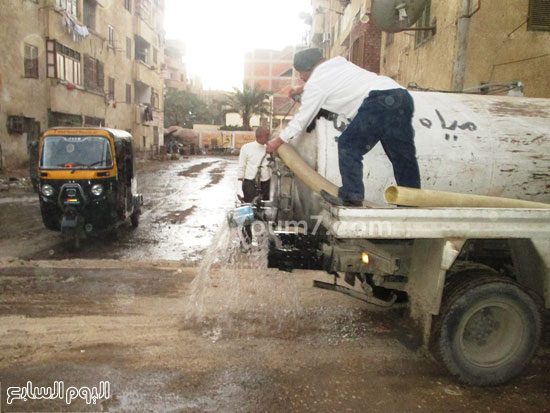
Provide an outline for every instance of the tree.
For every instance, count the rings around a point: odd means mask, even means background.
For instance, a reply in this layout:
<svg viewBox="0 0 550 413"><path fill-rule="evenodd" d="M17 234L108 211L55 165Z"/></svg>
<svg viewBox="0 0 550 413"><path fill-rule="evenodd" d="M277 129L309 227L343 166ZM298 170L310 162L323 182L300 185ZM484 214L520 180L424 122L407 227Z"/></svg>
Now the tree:
<svg viewBox="0 0 550 413"><path fill-rule="evenodd" d="M251 117L255 114L260 114L269 115L268 102L268 93L255 87L251 87L245 82L242 93L238 88L234 88L235 92L227 97L226 103L229 107L228 113L229 112L235 111L241 115L243 122L243 130L251 130L250 123Z"/></svg>
<svg viewBox="0 0 550 413"><path fill-rule="evenodd" d="M212 116L205 102L201 100L198 96L190 92L182 90L169 89L165 97L164 120L165 127L174 126L180 126L186 128L192 128L194 123L211 123Z"/></svg>

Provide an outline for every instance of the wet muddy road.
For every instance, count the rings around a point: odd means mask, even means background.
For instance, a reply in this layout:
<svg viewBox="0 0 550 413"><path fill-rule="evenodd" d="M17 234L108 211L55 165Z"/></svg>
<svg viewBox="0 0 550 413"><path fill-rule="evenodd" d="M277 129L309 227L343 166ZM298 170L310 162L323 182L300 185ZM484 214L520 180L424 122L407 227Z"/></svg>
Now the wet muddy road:
<svg viewBox="0 0 550 413"><path fill-rule="evenodd" d="M237 158L226 158L197 157L178 161L140 163L138 174L138 189L144 196L144 205L139 227L134 231L128 223L120 227L116 235L105 233L89 237L78 251L73 251L71 242L63 239L58 233L46 230L41 221L37 196L31 193L19 193L15 196L0 198L0 221L4 230L0 236L0 256L10 256L27 259L105 258L139 260L172 260L195 262L200 259L202 250L208 246L211 238L224 220L226 211L235 205L235 194L237 190Z"/></svg>
<svg viewBox="0 0 550 413"><path fill-rule="evenodd" d="M326 275L309 271L281 272L265 268L265 257L260 250L246 256L236 254L221 225L226 209L232 207L236 184L235 159L197 158L187 160L145 165L140 175L147 203L139 229L124 228L117 240L93 240L79 252L69 252L59 239L42 229L39 215L20 193L17 200L0 201L0 222L3 229L0 241L0 411L224 411L401 412L424 411L485 412L550 411L550 336L548 326L539 353L525 374L506 385L493 388L474 388L460 385L422 351L400 310L384 312L343 295L311 288L312 279L330 280ZM6 388L28 385L52 387L55 381L62 381L65 388L98 387L100 382L109 381L109 396L88 405L77 396L69 406L65 400L16 400L8 406ZM204 250L213 240L228 249L218 252L223 261L209 267L204 265ZM205 257L216 255L213 248Z"/></svg>

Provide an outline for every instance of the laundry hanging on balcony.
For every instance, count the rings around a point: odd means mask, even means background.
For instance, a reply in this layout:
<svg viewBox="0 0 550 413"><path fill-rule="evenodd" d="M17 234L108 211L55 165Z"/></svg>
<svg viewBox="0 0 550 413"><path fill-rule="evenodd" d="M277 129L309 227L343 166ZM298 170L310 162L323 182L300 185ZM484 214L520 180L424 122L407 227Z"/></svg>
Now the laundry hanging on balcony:
<svg viewBox="0 0 550 413"><path fill-rule="evenodd" d="M143 120L147 122L149 121L153 121L153 111L151 107L150 106L146 106L143 113Z"/></svg>
<svg viewBox="0 0 550 413"><path fill-rule="evenodd" d="M62 24L66 27L68 32L73 34L73 41L81 41L89 35L89 31L85 25L81 25L75 18L65 11L64 10L62 20Z"/></svg>

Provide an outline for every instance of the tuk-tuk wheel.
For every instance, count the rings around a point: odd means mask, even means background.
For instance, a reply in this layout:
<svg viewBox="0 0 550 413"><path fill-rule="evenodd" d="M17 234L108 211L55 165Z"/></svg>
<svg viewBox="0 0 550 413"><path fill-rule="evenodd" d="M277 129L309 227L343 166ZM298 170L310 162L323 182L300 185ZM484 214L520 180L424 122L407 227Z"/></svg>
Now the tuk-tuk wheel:
<svg viewBox="0 0 550 413"><path fill-rule="evenodd" d="M138 209L133 212L130 218L131 220L131 224L133 228L137 228L139 224L139 220L140 210Z"/></svg>
<svg viewBox="0 0 550 413"><path fill-rule="evenodd" d="M58 215L56 215L55 211L46 209L46 208L41 206L41 213L43 222L46 228L50 230L59 231L60 229L60 223Z"/></svg>

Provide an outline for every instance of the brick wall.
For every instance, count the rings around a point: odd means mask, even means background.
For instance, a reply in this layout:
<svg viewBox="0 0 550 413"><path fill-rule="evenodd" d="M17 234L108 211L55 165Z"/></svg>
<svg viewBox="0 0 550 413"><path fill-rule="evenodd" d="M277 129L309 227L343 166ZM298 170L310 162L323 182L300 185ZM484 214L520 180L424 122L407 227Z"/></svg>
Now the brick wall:
<svg viewBox="0 0 550 413"><path fill-rule="evenodd" d="M352 49L350 55L350 60L357 65L365 69L376 73L380 73L380 64L381 42L382 35L381 31L370 22L365 24L358 22L353 28L351 32L351 37Z"/></svg>

